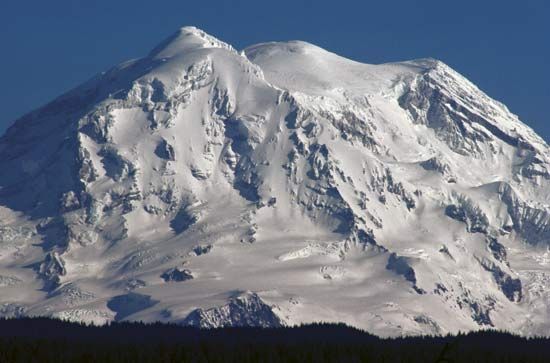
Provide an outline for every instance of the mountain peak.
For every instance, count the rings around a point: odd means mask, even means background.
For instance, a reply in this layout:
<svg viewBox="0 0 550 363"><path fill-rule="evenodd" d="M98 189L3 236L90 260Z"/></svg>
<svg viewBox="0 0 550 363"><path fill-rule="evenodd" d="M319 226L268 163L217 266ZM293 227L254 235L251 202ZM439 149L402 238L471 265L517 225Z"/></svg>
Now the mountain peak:
<svg viewBox="0 0 550 363"><path fill-rule="evenodd" d="M155 47L150 53L150 57L159 59L162 58L170 58L182 54L191 50L203 48L221 48L236 51L233 47L226 43L210 35L204 31L193 26L186 26L181 28Z"/></svg>

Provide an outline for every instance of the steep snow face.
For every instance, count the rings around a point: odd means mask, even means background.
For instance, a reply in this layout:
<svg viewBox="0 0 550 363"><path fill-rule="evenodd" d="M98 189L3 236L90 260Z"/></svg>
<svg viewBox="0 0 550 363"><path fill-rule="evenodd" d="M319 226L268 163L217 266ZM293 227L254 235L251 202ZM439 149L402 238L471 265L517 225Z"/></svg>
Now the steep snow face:
<svg viewBox="0 0 550 363"><path fill-rule="evenodd" d="M359 64L304 42L268 43L252 46L241 52L194 27L184 27L144 57L119 65L15 122L0 141L0 316L44 315L97 323L119 320L169 321L205 327L245 325L274 326L321 321L343 322L383 335L455 332L490 327L515 330L524 334L545 334L549 323L547 287L550 280L547 251L550 240L550 160L547 144L501 105L443 63L430 59L379 65Z"/></svg>

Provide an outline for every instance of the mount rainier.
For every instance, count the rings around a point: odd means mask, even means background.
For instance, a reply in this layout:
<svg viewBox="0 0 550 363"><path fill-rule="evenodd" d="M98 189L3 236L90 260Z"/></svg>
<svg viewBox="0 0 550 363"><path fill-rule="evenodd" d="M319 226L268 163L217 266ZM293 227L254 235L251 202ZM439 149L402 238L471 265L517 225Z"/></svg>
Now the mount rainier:
<svg viewBox="0 0 550 363"><path fill-rule="evenodd" d="M100 324L115 320L163 321L205 327L249 325L276 326L315 322L342 322L382 335L444 333L495 327L528 335L547 334L550 327L550 150L545 142L514 115L441 61L426 59L377 65L357 63L302 41L262 43L240 51L198 29L185 26L144 57L118 65L16 121L0 140L0 317L45 316Z"/></svg>

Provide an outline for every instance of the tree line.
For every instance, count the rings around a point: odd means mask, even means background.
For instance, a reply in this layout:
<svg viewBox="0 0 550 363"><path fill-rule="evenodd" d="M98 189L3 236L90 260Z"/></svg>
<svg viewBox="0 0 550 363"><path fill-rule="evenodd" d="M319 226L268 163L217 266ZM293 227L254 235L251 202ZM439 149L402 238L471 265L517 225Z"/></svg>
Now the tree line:
<svg viewBox="0 0 550 363"><path fill-rule="evenodd" d="M370 362L520 362L550 362L550 340L546 338L525 338L508 333L490 330L457 335L387 338L382 338L341 324L313 324L296 327L270 328L225 328L204 330L172 324L129 322L120 322L102 326L89 326L45 318L0 319L0 363L17 362L195 362Z"/></svg>

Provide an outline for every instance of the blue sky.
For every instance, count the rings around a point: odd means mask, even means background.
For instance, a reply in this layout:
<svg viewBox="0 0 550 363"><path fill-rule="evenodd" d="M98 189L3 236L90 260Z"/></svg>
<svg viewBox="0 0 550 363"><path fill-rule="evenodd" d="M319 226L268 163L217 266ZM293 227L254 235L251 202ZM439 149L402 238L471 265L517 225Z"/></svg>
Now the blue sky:
<svg viewBox="0 0 550 363"><path fill-rule="evenodd" d="M508 1L479 0L445 1L397 1L286 1L192 1L94 0L82 1L4 0L0 14L0 65L2 84L0 88L0 132L19 116L43 104L99 72L127 59L143 56L155 45L182 25L194 25L239 48L263 41L301 39L352 59L369 63L377 63L427 57L441 59L474 82L491 96L504 103L546 139L550 140L550 27L550 1L536 0Z"/></svg>

